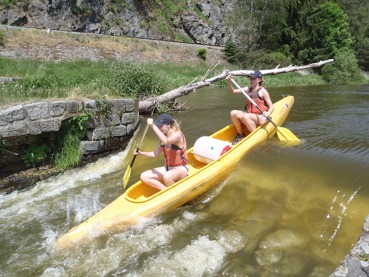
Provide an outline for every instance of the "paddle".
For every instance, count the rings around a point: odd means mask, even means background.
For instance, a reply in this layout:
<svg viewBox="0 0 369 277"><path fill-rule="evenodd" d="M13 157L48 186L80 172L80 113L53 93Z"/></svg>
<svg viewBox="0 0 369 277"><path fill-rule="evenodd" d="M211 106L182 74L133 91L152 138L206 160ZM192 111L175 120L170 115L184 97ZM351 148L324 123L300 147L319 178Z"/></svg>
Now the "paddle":
<svg viewBox="0 0 369 277"><path fill-rule="evenodd" d="M138 155L134 155L132 160L128 168L127 168L123 177L123 187L126 188L126 186L130 177L131 173L131 170L135 160L137 156ZM147 124L142 137L141 140L138 145L136 149L136 151L139 151L139 149L147 132L149 125Z"/></svg>
<svg viewBox="0 0 369 277"><path fill-rule="evenodd" d="M286 141L301 142L291 131L286 128L280 127L275 124L272 119L268 116L269 117L265 117L277 128L277 132L278 138L282 141ZM257 107L260 112L263 113L262 109L258 106L246 92L231 78L231 80L237 87L250 101L253 105Z"/></svg>

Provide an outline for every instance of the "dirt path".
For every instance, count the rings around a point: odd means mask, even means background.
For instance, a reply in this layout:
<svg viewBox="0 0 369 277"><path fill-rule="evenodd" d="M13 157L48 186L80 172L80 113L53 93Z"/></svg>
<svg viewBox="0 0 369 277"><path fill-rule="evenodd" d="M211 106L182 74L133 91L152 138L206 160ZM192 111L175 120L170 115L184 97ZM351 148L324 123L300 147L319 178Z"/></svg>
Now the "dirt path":
<svg viewBox="0 0 369 277"><path fill-rule="evenodd" d="M64 60L85 59L98 60L111 58L121 60L131 60L141 62L153 61L154 62L168 62L178 64L195 64L201 62L197 55L199 49L205 48L207 52L205 62L210 65L219 61L225 62L223 51L223 47L211 46L173 42L113 36L70 32L58 31L54 31L15 27L0 25L0 28L3 32L5 36L5 47L0 47L0 55L13 58L28 58L55 61Z"/></svg>

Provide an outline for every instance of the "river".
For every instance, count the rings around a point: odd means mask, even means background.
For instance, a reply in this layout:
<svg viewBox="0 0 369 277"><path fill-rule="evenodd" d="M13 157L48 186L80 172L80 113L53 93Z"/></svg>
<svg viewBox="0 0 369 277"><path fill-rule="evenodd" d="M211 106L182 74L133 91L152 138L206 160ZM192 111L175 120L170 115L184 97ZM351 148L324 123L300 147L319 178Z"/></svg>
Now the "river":
<svg viewBox="0 0 369 277"><path fill-rule="evenodd" d="M273 101L278 101L283 93L295 96L295 104L284 125L303 141L302 145L290 146L281 142L276 138L263 143L243 157L233 172L212 190L192 202L164 215L144 221L135 227L113 235L93 241L90 245L57 252L53 247L54 241L74 226L90 217L123 193L122 176L132 157L131 153L141 137L143 128L137 132L128 149L82 168L74 169L39 183L32 189L0 196L0 276L312 276L329 276L357 241L365 217L369 212L369 139L369 85L359 86L317 86L274 88L269 89ZM189 145L193 144L199 136L208 135L230 123L229 110L243 107L245 101L242 95L230 95L225 89L213 88L204 88L180 99L189 109L173 115L180 123ZM134 183L142 171L159 164L160 160L138 157L133 167L130 182ZM141 147L144 152L155 148L157 141L150 129Z"/></svg>

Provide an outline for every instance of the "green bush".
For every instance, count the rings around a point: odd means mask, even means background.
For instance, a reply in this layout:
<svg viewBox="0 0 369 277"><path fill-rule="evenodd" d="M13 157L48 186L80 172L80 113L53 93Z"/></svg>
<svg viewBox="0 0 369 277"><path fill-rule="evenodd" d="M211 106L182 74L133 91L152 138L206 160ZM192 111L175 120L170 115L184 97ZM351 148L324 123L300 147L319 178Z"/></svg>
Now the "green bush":
<svg viewBox="0 0 369 277"><path fill-rule="evenodd" d="M5 38L4 34L0 29L0 45L3 46L5 45Z"/></svg>
<svg viewBox="0 0 369 277"><path fill-rule="evenodd" d="M243 55L242 57L242 61L241 63L243 68L252 68L256 69L269 68L274 68L279 65L282 67L287 66L291 64L291 61L289 57L288 57L284 54L280 52L268 52L264 50L260 50L258 51L250 52Z"/></svg>
<svg viewBox="0 0 369 277"><path fill-rule="evenodd" d="M226 42L225 45L224 51L227 61L233 64L237 62L237 58L236 56L237 52L237 48L235 44L230 37Z"/></svg>
<svg viewBox="0 0 369 277"><path fill-rule="evenodd" d="M198 57L203 60L206 60L206 54L207 52L205 48L200 48L198 51Z"/></svg>
<svg viewBox="0 0 369 277"><path fill-rule="evenodd" d="M153 95L159 95L164 92L167 86L168 82L167 77L162 75L158 75L154 69L150 64L137 64L126 62L127 63L113 64L112 67L112 77L109 86L112 91L118 95L123 96L128 96L140 99Z"/></svg>
<svg viewBox="0 0 369 277"><path fill-rule="evenodd" d="M16 0L2 0L1 2L0 0L0 5L1 3L4 7L5 8L9 8L15 5L16 5Z"/></svg>
<svg viewBox="0 0 369 277"><path fill-rule="evenodd" d="M345 84L358 82L362 82L364 79L358 66L357 60L352 50L347 50L343 49L339 51L335 57L335 62L324 66L322 73L323 79L327 82L331 84Z"/></svg>
<svg viewBox="0 0 369 277"><path fill-rule="evenodd" d="M38 163L42 162L47 156L48 151L49 153L48 147L44 144L32 144L25 150L23 155L20 157L25 163L27 167L36 167Z"/></svg>

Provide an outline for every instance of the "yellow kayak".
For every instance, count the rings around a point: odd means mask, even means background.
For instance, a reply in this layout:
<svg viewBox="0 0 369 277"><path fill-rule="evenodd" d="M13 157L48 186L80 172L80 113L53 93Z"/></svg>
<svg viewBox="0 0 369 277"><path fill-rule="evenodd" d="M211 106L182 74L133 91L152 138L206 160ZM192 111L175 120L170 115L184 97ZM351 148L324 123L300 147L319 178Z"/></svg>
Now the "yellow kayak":
<svg viewBox="0 0 369 277"><path fill-rule="evenodd" d="M210 189L226 177L233 169L241 158L251 149L261 142L270 138L276 134L277 130L276 126L267 120L266 123L259 127L252 133L244 132L247 136L236 145L231 146L231 142L237 134L233 124L229 125L213 134L209 137L203 137L196 142L192 148L188 150L189 168L189 175L185 178L164 190L159 191L139 181L127 189L124 194L89 219L74 228L57 240L55 246L60 249L88 243L88 241L103 235L116 233L128 227L138 223L144 218L149 218L163 213L176 208L195 198ZM290 112L294 102L293 96L287 96L274 104L274 110L270 117L276 125L281 126Z"/></svg>

